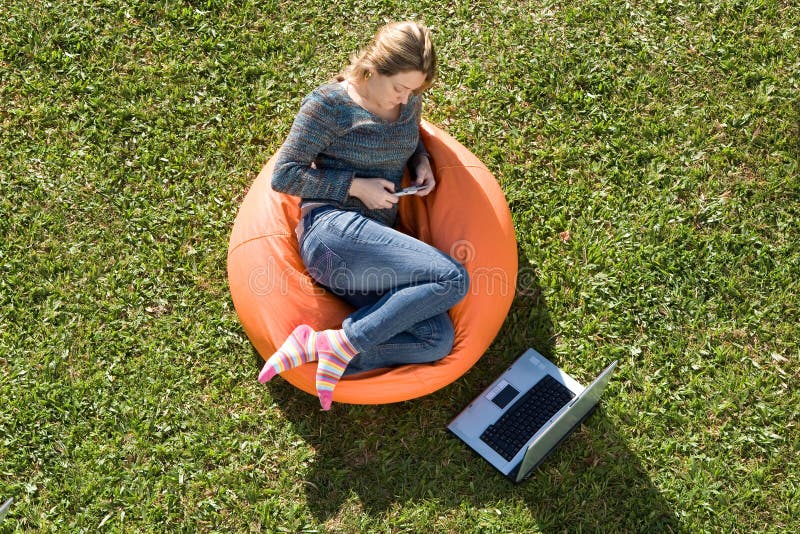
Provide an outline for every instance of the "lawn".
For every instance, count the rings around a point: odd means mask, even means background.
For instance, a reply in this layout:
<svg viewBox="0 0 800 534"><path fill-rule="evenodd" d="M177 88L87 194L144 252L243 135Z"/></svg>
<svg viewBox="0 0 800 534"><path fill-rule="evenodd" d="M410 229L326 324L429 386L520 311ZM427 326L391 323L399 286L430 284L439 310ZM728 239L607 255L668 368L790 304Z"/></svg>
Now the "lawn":
<svg viewBox="0 0 800 534"><path fill-rule="evenodd" d="M800 6L788 0L489 2L305 1L9 1L0 6L0 501L16 499L0 532L184 532L610 532L800 531L800 325ZM493 170L509 201L519 243L520 271L518 294L498 338L475 367L455 383L425 398L384 406L336 405L322 413L317 400L278 379L263 387L255 381L259 363L233 308L226 280L226 247L237 209L257 172L284 139L304 94L329 79L384 21L417 18L433 28L440 58L440 78L426 97L424 116L466 145ZM598 412L524 484L513 486L446 431L447 423L527 347L534 347L584 383L616 358L621 365Z"/></svg>

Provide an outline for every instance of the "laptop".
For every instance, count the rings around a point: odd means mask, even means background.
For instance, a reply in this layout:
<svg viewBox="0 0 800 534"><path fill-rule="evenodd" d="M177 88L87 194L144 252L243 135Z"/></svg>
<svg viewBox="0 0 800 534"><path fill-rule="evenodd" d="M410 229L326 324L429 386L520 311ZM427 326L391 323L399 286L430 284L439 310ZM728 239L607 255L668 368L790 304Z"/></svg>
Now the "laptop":
<svg viewBox="0 0 800 534"><path fill-rule="evenodd" d="M448 429L512 481L519 483L530 475L537 466L594 411L618 362L614 360L589 386L584 387L535 350L529 348L494 382L475 399L448 425Z"/></svg>

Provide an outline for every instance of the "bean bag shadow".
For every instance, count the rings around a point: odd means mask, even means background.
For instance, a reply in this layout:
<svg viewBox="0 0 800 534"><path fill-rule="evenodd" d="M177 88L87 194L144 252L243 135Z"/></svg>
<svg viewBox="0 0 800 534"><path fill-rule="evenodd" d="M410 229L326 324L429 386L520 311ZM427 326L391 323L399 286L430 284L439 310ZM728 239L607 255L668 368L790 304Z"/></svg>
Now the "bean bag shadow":
<svg viewBox="0 0 800 534"><path fill-rule="evenodd" d="M451 255L465 266L470 276L470 288L466 297L450 311L456 334L452 353L438 362L379 369L342 378L334 390L333 401L354 404L378 404L404 401L429 394L455 381L473 366L490 345L500 329L513 301L517 274L517 247L511 215L501 188L487 167L456 140L435 126L423 121L421 128L422 139L432 157L432 166L437 182L436 190L426 197L408 196L400 200L398 229L416 237ZM313 282L302 263L294 230L300 215L298 198L271 190L274 156L258 175L243 202L234 223L228 249L228 277L233 302L245 332L260 355L266 360L297 325L305 323L317 330L340 327L344 318L353 311L351 307ZM308 363L279 375L307 393L314 395L316 363Z"/></svg>

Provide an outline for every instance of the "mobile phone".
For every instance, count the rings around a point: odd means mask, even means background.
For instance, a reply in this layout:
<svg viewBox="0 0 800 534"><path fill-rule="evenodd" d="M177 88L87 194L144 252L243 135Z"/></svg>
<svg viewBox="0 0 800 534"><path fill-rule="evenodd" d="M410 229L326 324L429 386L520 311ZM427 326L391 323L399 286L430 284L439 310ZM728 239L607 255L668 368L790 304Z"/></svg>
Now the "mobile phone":
<svg viewBox="0 0 800 534"><path fill-rule="evenodd" d="M410 195L423 190L427 189L428 185L420 186L414 185L403 189L392 194L396 196L403 196Z"/></svg>

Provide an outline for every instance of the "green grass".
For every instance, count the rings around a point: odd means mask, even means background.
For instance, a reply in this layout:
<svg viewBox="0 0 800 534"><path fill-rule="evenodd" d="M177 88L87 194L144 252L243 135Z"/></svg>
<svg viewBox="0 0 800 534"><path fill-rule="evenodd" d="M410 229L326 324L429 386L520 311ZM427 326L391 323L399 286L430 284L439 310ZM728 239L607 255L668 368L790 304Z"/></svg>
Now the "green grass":
<svg viewBox="0 0 800 534"><path fill-rule="evenodd" d="M800 8L788 1L634 2L304 2L140 1L122 3L11 1L0 6L0 500L16 500L0 531L132 531L509 532L564 531L796 531L800 526L800 432L798 428L800 237ZM493 170L509 200L519 240L521 270L519 294L497 340L476 367L454 384L426 398L384 407L339 405L321 414L317 400L278 379L265 388L256 382L257 360L233 309L226 282L226 244L238 206L257 171L283 140L304 94L329 78L385 19L418 18L433 27L441 59L441 77L426 98L425 116L464 143ZM622 363L601 410L524 485L512 486L445 431L446 423L517 355L532 345L584 382L615 358Z"/></svg>

